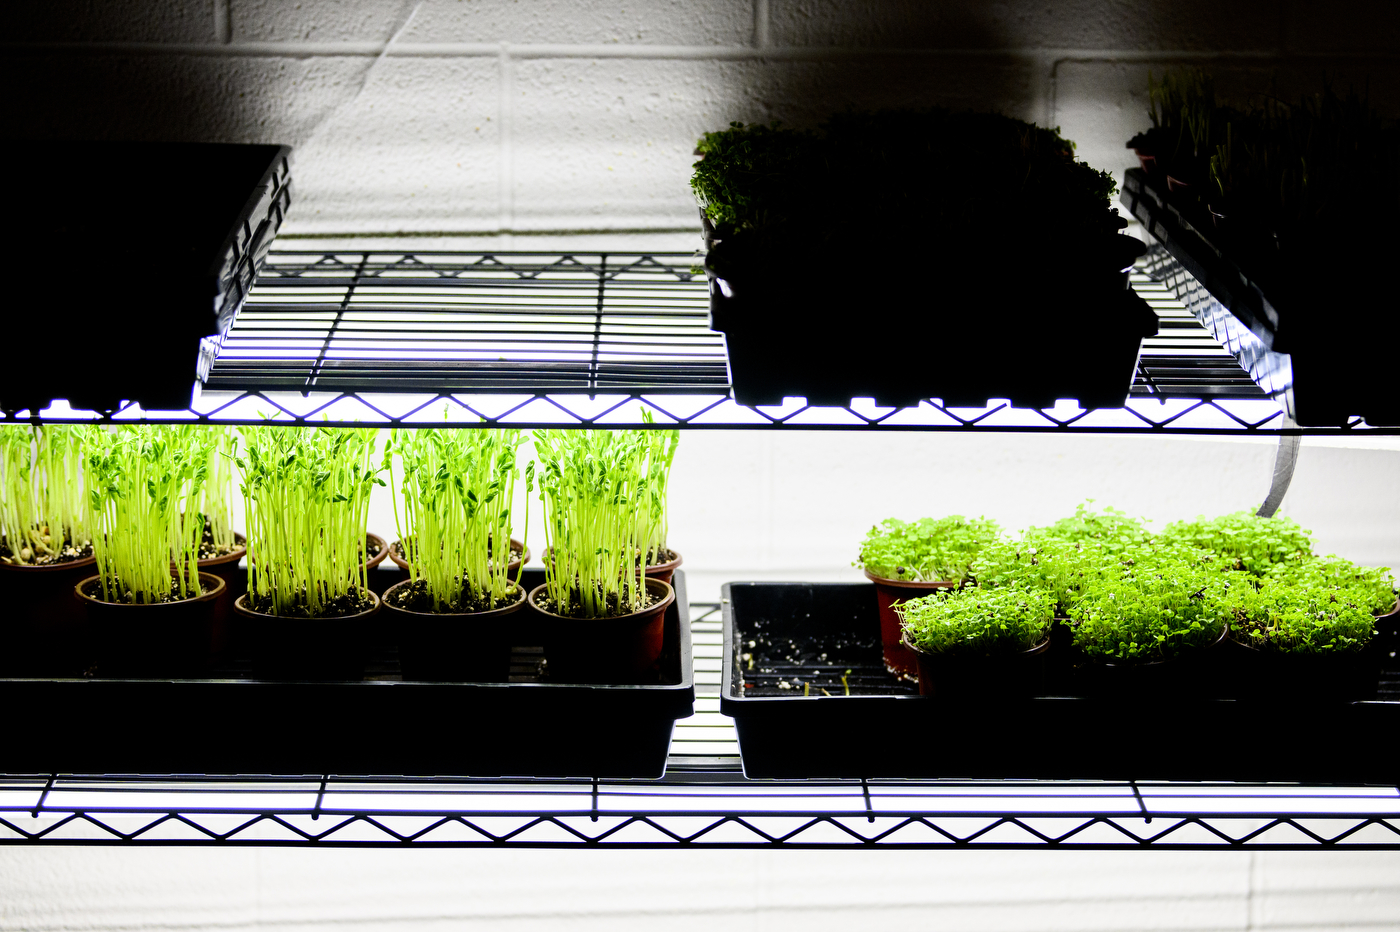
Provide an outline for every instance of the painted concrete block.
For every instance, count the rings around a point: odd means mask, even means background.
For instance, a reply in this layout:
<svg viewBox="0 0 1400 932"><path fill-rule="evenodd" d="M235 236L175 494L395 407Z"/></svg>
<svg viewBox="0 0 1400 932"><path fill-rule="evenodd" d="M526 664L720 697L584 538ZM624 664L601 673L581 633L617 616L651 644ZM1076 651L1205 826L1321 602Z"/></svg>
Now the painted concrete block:
<svg viewBox="0 0 1400 932"><path fill-rule="evenodd" d="M412 9L412 2L393 0L299 0L293 3L282 0L229 0L233 41L381 41L389 39Z"/></svg>
<svg viewBox="0 0 1400 932"><path fill-rule="evenodd" d="M752 0L634 0L618 2L599 0L425 0L403 37L406 42L606 43L688 45L748 45L753 38L754 16Z"/></svg>
<svg viewBox="0 0 1400 932"><path fill-rule="evenodd" d="M207 0L114 0L50 0L50 2L32 2L11 4L6 12L5 41L94 42L213 42L216 38L213 4Z"/></svg>
<svg viewBox="0 0 1400 932"><path fill-rule="evenodd" d="M1120 0L1073 0L1067 3L1047 4L1026 0L1004 0L994 3L965 0L932 3L919 0L877 0L857 5L837 0L772 0L771 36L775 45L963 49L1077 48L1082 49L1254 49L1278 47L1280 37L1279 0L1149 0L1131 3Z"/></svg>
<svg viewBox="0 0 1400 932"><path fill-rule="evenodd" d="M359 59L354 95L344 95L297 148L295 170L297 200L288 219L289 230L349 232L409 229L440 231L496 229L499 217L500 130L497 87L500 67L494 58L389 58L374 62Z"/></svg>

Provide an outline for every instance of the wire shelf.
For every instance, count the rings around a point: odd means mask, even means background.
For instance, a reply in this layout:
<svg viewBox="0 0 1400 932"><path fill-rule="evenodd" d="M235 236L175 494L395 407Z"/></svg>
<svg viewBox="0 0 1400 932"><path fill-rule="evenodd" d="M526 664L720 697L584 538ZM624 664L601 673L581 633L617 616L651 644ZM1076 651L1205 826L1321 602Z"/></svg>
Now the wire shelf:
<svg viewBox="0 0 1400 932"><path fill-rule="evenodd" d="M730 397L723 336L708 329L708 285L690 253L309 253L271 251L255 286L189 410L145 411L133 404L107 412L77 411L60 402L37 414L17 412L19 420L264 422L380 425L643 426L648 415L658 424L695 428L956 430L1123 433L1400 434L1400 428L1372 428L1358 419L1342 428L1296 428L1182 300L1172 271L1145 259L1130 282L1160 316L1160 335L1146 340L1128 402L1124 408L1085 410L1069 399L1043 410L1019 409L995 400L983 408L956 408L931 398L910 409L880 408L869 398L843 406L814 406L794 397L779 406L742 406Z"/></svg>
<svg viewBox="0 0 1400 932"><path fill-rule="evenodd" d="M243 776L143 775L11 775L0 779L0 845L177 845L363 847L674 848L970 848L1343 850L1400 849L1400 790L1394 787L1139 782L829 780L763 781L743 779L732 721L718 713L721 630L717 604L692 603L697 715L677 723L666 776L660 780L526 779L478 780L339 775Z"/></svg>

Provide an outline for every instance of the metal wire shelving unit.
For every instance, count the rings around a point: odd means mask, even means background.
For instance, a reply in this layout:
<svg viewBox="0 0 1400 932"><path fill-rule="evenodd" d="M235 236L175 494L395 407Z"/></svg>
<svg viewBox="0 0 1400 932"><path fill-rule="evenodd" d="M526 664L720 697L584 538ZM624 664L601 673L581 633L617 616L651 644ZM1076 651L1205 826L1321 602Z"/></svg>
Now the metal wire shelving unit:
<svg viewBox="0 0 1400 932"><path fill-rule="evenodd" d="M1122 409L1084 410L1069 401L1035 412L994 401L982 409L951 408L932 398L911 409L878 408L869 399L841 407L816 407L794 398L777 407L742 407L730 397L722 337L707 328L708 287L690 254L335 252L272 251L246 304L187 411L78 411L60 402L41 412L9 412L4 418L27 421L174 422L397 425L643 426L646 421L697 429L819 429L1253 435L1280 436L1284 486L1300 435L1376 436L1400 433L1356 421L1342 428L1298 428L1197 317L1172 270L1148 256L1130 282L1160 315L1161 332L1145 342L1128 403ZM658 781L422 778L327 774L281 775L20 774L0 777L0 845L293 845L326 847L943 848L1400 849L1400 788L1131 782L829 780L766 781L743 778L733 723L719 712L721 637L718 605L693 604L696 715L677 724L665 777Z"/></svg>
<svg viewBox="0 0 1400 932"><path fill-rule="evenodd" d="M1129 400L1124 408L1083 410L1070 399L1044 410L1018 409L993 399L985 408L957 408L929 398L913 409L880 408L869 398L838 407L813 406L796 397L779 406L740 406L730 397L723 337L707 328L708 286L690 254L363 252L306 253L282 250L270 252L254 289L187 411L145 411L132 403L108 412L77 411L60 401L40 412L18 411L6 416L20 420L264 422L381 425L643 426L644 412L658 424L700 429L821 429L1134 433L1374 435L1400 433L1400 428L1372 428L1359 420L1340 428L1297 428L1170 288L1161 270L1144 262L1131 283L1159 313L1161 332L1145 342Z"/></svg>

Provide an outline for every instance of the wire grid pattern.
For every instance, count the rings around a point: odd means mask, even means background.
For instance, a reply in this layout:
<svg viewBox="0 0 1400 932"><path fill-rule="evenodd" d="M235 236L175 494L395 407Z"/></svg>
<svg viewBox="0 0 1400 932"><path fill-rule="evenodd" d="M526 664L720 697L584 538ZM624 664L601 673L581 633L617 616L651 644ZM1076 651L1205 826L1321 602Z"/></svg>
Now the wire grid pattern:
<svg viewBox="0 0 1400 932"><path fill-rule="evenodd" d="M718 712L722 635L718 604L691 603L697 714L678 722L663 780L465 780L338 776L246 777L23 775L0 779L0 844L65 845L91 844L362 847L733 848L951 848L1400 849L1400 792L1397 788L1133 782L826 780L820 781L752 781L742 778L733 721Z"/></svg>
<svg viewBox="0 0 1400 932"><path fill-rule="evenodd" d="M256 287L226 340L219 359L187 411L145 411L133 404L111 412L78 411L59 401L36 416L20 411L19 420L216 422L409 426L457 425L639 427L647 422L691 428L961 430L1118 433L1273 434L1400 433L1400 428L1372 428L1357 419L1342 429L1286 427L1281 406L1263 392L1169 286L1140 266L1130 283L1160 315L1161 333L1144 341L1137 375L1124 408L1086 410L1067 400L1045 410L1020 409L995 399L984 408L952 408L933 398L905 410L878 406L870 399L855 399L847 406L813 406L795 397L778 406L742 406L730 398L723 338L709 329L707 285L688 254L270 253Z"/></svg>

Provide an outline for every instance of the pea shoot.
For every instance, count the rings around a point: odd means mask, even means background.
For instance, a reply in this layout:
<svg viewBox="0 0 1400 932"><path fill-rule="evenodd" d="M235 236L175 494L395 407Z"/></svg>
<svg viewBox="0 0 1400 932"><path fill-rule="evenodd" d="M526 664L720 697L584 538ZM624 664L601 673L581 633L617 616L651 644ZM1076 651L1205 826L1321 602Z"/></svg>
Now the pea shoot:
<svg viewBox="0 0 1400 932"><path fill-rule="evenodd" d="M393 488L392 458L397 453L403 472L401 492L405 522L399 523L399 496L394 497L395 520L414 592L424 590L433 612L456 613L490 610L510 601L507 596L519 583L508 578L509 551L513 528L511 507L520 473L516 451L526 438L518 429L460 429L391 431L384 453L384 465Z"/></svg>
<svg viewBox="0 0 1400 932"><path fill-rule="evenodd" d="M241 492L244 499L249 553L249 604L254 610L278 616L323 617L348 615L363 610L368 590L366 540L370 492L374 486L387 484L379 476L382 467L374 462L377 431L355 428L260 426L242 429L246 452L236 458L242 477Z"/></svg>
<svg viewBox="0 0 1400 932"><path fill-rule="evenodd" d="M81 427L66 425L35 426L10 424L0 425L0 534L3 538L0 560L13 565L43 565L81 558L91 549L91 536L87 526L81 450Z"/></svg>

